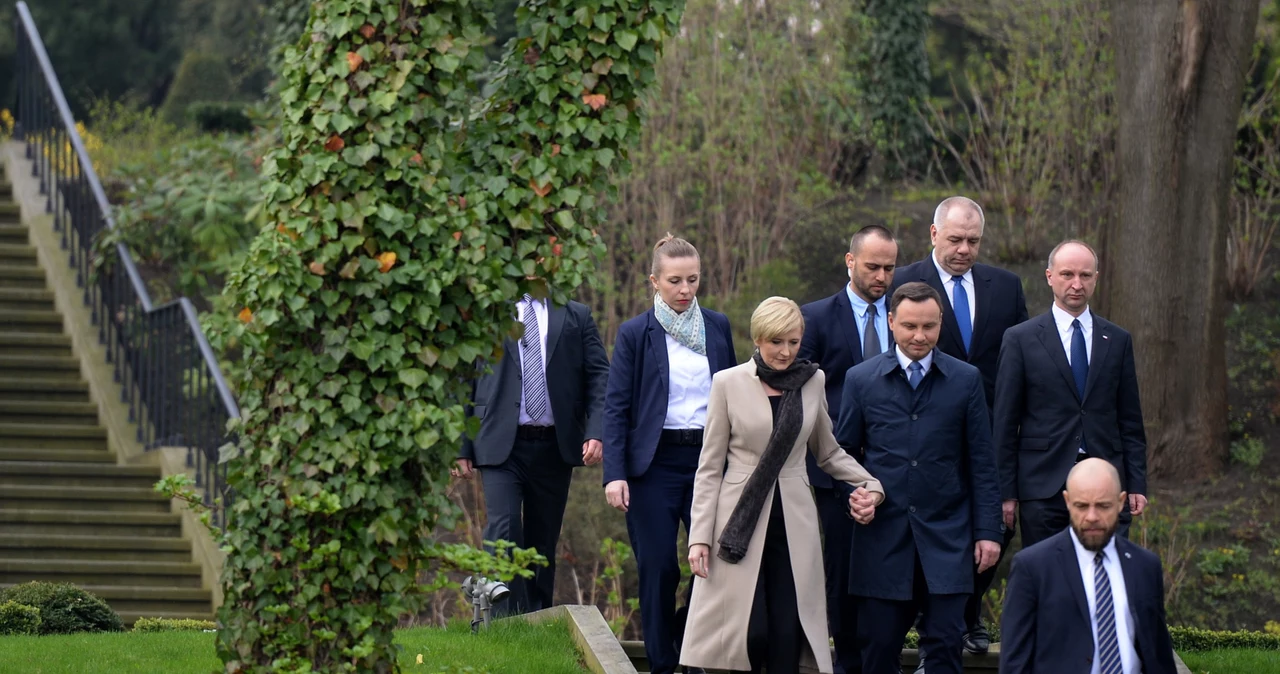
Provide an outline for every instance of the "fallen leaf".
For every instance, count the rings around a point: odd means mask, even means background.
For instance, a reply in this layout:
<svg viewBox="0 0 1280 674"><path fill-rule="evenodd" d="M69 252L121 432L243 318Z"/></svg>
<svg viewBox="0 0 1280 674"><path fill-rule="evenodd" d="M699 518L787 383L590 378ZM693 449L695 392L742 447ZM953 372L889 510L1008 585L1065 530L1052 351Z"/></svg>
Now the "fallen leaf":
<svg viewBox="0 0 1280 674"><path fill-rule="evenodd" d="M362 56L355 52L347 52L346 59L348 63L350 72L354 72L360 68L364 61Z"/></svg>
<svg viewBox="0 0 1280 674"><path fill-rule="evenodd" d="M376 31L376 29L370 24L367 23L358 30L366 39L372 39Z"/></svg>
<svg viewBox="0 0 1280 674"><path fill-rule="evenodd" d="M245 307L239 312L238 317L241 322L246 324L252 321L253 315L252 311L247 307Z"/></svg>
<svg viewBox="0 0 1280 674"><path fill-rule="evenodd" d="M314 261L310 263L309 268L310 272L316 275L320 276L324 276L326 272L324 265L318 261Z"/></svg>
<svg viewBox="0 0 1280 674"><path fill-rule="evenodd" d="M416 664L420 664L418 665L424 664L424 659L422 654L417 654L416 659Z"/></svg>
<svg viewBox="0 0 1280 674"><path fill-rule="evenodd" d="M397 256L395 252L387 251L378 255L377 258L380 264L380 270L383 274L387 272L396 264Z"/></svg>
<svg viewBox="0 0 1280 674"><path fill-rule="evenodd" d="M454 232L453 232L452 236L455 241L460 241L461 235L462 237L462 232L460 231L456 231Z"/></svg>
<svg viewBox="0 0 1280 674"><path fill-rule="evenodd" d="M561 146L558 144L552 144L552 151L551 156L554 157L559 155L561 151Z"/></svg>
<svg viewBox="0 0 1280 674"><path fill-rule="evenodd" d="M607 99L604 94L591 94L583 94L582 99L584 103L591 107L593 111L598 111L606 105Z"/></svg>
<svg viewBox="0 0 1280 674"><path fill-rule="evenodd" d="M324 145L325 149L332 152L340 151L345 147L345 143L339 135L333 133Z"/></svg>
<svg viewBox="0 0 1280 674"><path fill-rule="evenodd" d="M535 181L532 178L529 183L530 188L540 197L545 197L550 193L552 185L549 182L541 186L537 185Z"/></svg>

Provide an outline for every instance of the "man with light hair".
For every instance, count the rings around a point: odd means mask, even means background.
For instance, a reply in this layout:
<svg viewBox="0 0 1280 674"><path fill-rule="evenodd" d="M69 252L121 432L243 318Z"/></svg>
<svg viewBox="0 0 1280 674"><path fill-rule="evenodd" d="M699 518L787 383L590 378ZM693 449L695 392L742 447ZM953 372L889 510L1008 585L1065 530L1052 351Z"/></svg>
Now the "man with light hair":
<svg viewBox="0 0 1280 674"><path fill-rule="evenodd" d="M923 282L935 289L944 300L942 331L937 346L940 351L978 368L981 374L988 411L993 407L1000 348L1006 330L1027 320L1028 315L1021 278L1009 271L977 262L985 227L984 212L979 204L965 196L952 196L942 201L935 210L930 236L933 248L927 257L897 270L893 279L893 290L909 282ZM965 649L973 653L986 653L990 644L990 635L981 619L982 599L994 581L998 565L975 575L974 591L965 608L966 632L964 642ZM1006 550L1013 537L1013 531L1006 530L1000 550Z"/></svg>
<svg viewBox="0 0 1280 674"><path fill-rule="evenodd" d="M1015 555L1004 601L999 671L1003 674L1030 674L1034 672L1090 672L1100 674L1173 674L1177 672L1164 607L1163 568L1157 555L1116 535L1126 498L1116 467L1101 459L1087 458L1073 466L1061 496L1070 514L1070 527Z"/></svg>

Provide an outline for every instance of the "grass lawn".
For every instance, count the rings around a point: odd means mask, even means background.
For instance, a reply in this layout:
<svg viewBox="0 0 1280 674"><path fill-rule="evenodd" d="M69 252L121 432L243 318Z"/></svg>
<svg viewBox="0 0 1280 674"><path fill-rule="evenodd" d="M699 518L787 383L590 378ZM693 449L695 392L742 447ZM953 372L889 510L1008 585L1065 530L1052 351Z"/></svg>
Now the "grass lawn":
<svg viewBox="0 0 1280 674"><path fill-rule="evenodd" d="M1232 650L1221 650L1178 653L1188 668L1195 674L1255 674L1280 673L1280 650L1234 649Z"/></svg>
<svg viewBox="0 0 1280 674"><path fill-rule="evenodd" d="M197 632L126 633L88 634L36 637L0 637L0 674L208 674L222 669L215 655L213 634ZM488 631L472 637L468 623L456 623L445 629L416 628L399 631L396 642L402 647L401 662L407 672L437 672L448 666L471 666L478 672L521 674L534 671L543 674L581 674L586 671L564 624L559 622L534 625L514 621L494 624ZM422 656L423 664L417 664L418 655Z"/></svg>

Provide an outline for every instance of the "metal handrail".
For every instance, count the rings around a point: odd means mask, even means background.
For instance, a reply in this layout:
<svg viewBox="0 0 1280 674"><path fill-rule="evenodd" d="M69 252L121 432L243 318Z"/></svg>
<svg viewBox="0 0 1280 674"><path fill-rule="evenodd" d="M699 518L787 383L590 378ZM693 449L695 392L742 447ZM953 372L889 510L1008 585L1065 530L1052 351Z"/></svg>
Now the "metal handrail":
<svg viewBox="0 0 1280 674"><path fill-rule="evenodd" d="M162 446L186 446L188 468L195 468L196 482L210 507L221 497L224 506L214 511L214 523L224 525L224 509L230 499L224 467L219 465L219 448L232 439L226 432L227 422L241 414L201 326L194 305L185 296L156 307L128 248L120 242L115 245L117 264L90 274L95 245L103 233L116 227L109 204L26 2L16 3L18 105L15 117L15 138L23 141L46 200L46 211L54 214L54 229L62 235L61 246L66 249L100 337L132 420L138 423L138 440L147 450Z"/></svg>

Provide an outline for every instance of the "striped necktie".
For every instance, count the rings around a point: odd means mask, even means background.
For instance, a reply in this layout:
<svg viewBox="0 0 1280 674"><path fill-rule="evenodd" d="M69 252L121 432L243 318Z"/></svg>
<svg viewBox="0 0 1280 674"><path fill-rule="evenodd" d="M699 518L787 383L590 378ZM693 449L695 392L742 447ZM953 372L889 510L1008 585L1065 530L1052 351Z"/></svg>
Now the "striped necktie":
<svg viewBox="0 0 1280 674"><path fill-rule="evenodd" d="M1096 599L1095 617L1097 625L1099 670L1099 674L1123 674L1122 664L1116 629L1114 603L1108 575L1104 565L1105 553L1099 550L1094 559L1094 575Z"/></svg>
<svg viewBox="0 0 1280 674"><path fill-rule="evenodd" d="M521 367L523 400L527 416L537 425L546 425L549 402L542 351L542 340L535 307L537 300L526 294L524 298L524 313L523 317L524 333L520 342Z"/></svg>

